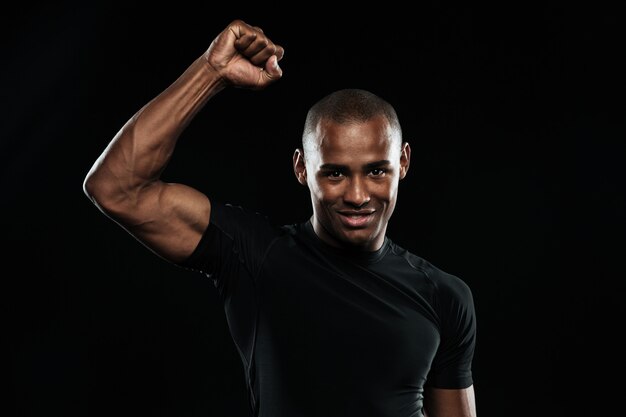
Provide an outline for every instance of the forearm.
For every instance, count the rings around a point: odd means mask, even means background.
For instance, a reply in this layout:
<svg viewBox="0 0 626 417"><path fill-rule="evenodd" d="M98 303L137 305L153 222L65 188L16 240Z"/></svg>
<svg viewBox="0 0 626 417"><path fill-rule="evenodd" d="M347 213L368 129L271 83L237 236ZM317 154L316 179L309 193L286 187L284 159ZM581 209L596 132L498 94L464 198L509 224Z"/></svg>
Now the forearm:
<svg viewBox="0 0 626 417"><path fill-rule="evenodd" d="M224 88L224 84L202 57L194 61L182 75L165 90L142 108L125 124L98 159L85 179L85 191L93 198L100 196L101 199L120 197L126 198L133 194L133 190L139 190L145 186L157 181L170 159L178 139L185 128L211 97Z"/></svg>

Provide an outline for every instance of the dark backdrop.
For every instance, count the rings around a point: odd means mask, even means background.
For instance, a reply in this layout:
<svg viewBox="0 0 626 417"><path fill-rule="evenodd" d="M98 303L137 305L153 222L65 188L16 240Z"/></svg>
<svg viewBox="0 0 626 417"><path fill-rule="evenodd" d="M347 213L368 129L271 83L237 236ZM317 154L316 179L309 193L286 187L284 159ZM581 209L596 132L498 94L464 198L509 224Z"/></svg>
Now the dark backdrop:
<svg viewBox="0 0 626 417"><path fill-rule="evenodd" d="M172 266L154 255L93 207L82 191L83 177L115 133L132 114L173 81L234 17L259 26L286 49L283 80L263 91L227 90L212 99L185 132L163 178L195 186L212 197L261 211L279 223L299 222L311 215L309 194L294 178L290 158L298 145L306 111L313 102L337 88L356 87L372 90L395 105L413 151L410 173L401 183L398 204L387 231L392 240L465 280L473 290L479 324L474 369L477 404L480 417L600 415L618 405L623 389L624 248L624 184L625 140L621 66L620 15L614 10L542 2L453 7L430 1L402 8L387 3L341 12L320 3L221 7L180 2L150 6L128 3L96 6L20 5L2 17L1 225L3 245L2 312L8 323L3 327L10 415L20 416L50 415L248 416L243 372L212 283L207 278Z"/></svg>

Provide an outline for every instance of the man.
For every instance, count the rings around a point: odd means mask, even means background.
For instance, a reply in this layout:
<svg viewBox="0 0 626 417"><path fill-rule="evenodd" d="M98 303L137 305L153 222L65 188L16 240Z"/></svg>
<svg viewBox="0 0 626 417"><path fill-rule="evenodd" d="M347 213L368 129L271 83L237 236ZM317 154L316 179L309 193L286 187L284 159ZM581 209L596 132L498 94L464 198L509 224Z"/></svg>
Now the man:
<svg viewBox="0 0 626 417"><path fill-rule="evenodd" d="M241 207L210 200L202 193L185 185L163 182L159 177L170 159L176 143L186 126L210 98L228 86L260 90L281 79L283 48L273 43L261 29L239 20L230 23L176 81L134 115L118 133L88 173L84 185L85 192L102 211L159 256L182 267L209 275L218 289L245 372L252 415L266 417L368 417L475 417L475 407L471 365L475 342L475 316L471 292L466 284L392 242L385 233L396 203L399 180L406 176L410 160L410 145L403 142L398 118L392 106L372 93L356 89L341 90L321 99L307 114L301 147L293 155L293 168L298 181L310 190L313 214L306 222L277 227L261 214Z"/></svg>

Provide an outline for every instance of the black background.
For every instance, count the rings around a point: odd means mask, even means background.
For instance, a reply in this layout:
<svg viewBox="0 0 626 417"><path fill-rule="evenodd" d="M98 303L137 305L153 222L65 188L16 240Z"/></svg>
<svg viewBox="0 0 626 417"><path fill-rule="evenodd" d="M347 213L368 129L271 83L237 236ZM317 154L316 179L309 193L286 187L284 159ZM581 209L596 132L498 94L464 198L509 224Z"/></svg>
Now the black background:
<svg viewBox="0 0 626 417"><path fill-rule="evenodd" d="M185 132L163 179L190 184L214 198L253 208L282 223L298 222L311 215L309 194L294 178L290 159L299 142L306 111L313 102L337 88L356 87L372 90L394 104L413 152L409 176L401 182L398 203L387 232L395 242L465 280L474 292L478 322L478 340L473 370L479 416L598 415L622 408L623 369L625 209L624 167L626 152L622 87L624 46L620 37L621 15L610 8L527 2L455 6L430 1L403 7L387 2L337 12L338 4L198 5L182 2L159 5L128 2L103 5L20 5L2 17L1 229L3 238L2 307L8 378L9 414L17 416L69 415L208 416L248 416L243 371L211 281L163 262L97 210L82 193L83 177L112 137L133 113L176 79L233 18L259 26L286 50L281 81L261 92L230 89L212 99Z"/></svg>

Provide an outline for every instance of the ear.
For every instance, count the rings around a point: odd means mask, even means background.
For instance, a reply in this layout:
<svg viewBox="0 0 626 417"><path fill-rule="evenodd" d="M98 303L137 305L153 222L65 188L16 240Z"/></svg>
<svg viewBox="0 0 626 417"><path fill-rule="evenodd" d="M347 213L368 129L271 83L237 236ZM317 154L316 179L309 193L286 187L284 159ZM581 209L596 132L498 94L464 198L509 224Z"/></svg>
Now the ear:
<svg viewBox="0 0 626 417"><path fill-rule="evenodd" d="M410 164L411 149L409 143L405 142L402 146L400 158L400 179L403 179L406 175L408 171Z"/></svg>
<svg viewBox="0 0 626 417"><path fill-rule="evenodd" d="M307 186L307 177L306 166L304 156L304 152L300 149L296 149L293 156L293 166L294 172L298 181L302 185Z"/></svg>

